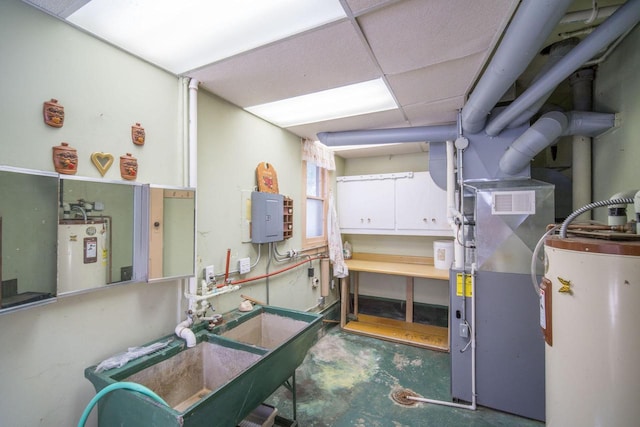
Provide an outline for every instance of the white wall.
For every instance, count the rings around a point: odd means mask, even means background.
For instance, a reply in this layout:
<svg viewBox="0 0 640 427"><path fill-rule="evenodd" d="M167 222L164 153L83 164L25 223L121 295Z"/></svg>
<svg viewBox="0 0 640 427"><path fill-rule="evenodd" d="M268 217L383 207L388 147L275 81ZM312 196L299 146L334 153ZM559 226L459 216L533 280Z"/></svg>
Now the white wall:
<svg viewBox="0 0 640 427"><path fill-rule="evenodd" d="M637 73L640 68L640 26L633 30L604 63L598 66L594 88L594 109L598 111L619 113L621 123L619 127L595 139L593 145L593 201L604 200L621 191L640 189L640 142L638 137L640 133L640 80ZM606 221L606 208L594 209L594 218L601 221Z"/></svg>
<svg viewBox="0 0 640 427"><path fill-rule="evenodd" d="M100 174L90 161L90 154L97 151L112 153L117 160L103 179L119 180L118 156L129 152L139 159L139 182L182 186L183 166L180 84L178 78L147 64L70 27L17 0L0 1L0 93L2 97L0 104L0 164L53 172L52 147L65 141L78 150L79 160L78 176L100 178ZM83 374L84 369L132 346L139 345L171 332L176 324L179 301L179 284L175 281L166 283L123 285L81 295L71 296L43 306L0 315L0 426L20 427L76 425L85 406L95 394L93 387ZM54 97L65 107L65 125L59 129L48 127L43 123L42 104ZM147 142L143 147L134 146L130 138L131 125L140 122L147 132ZM87 425L95 425L95 414Z"/></svg>

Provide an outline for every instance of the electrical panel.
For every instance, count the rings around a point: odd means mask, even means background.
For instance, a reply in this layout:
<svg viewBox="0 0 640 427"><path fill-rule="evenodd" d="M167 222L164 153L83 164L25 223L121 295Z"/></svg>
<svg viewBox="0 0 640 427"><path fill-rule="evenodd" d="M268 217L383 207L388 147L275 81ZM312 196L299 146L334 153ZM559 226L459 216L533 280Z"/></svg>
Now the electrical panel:
<svg viewBox="0 0 640 427"><path fill-rule="evenodd" d="M283 208L284 196L278 194L262 192L252 192L251 203L251 239L252 243L263 243L283 241Z"/></svg>

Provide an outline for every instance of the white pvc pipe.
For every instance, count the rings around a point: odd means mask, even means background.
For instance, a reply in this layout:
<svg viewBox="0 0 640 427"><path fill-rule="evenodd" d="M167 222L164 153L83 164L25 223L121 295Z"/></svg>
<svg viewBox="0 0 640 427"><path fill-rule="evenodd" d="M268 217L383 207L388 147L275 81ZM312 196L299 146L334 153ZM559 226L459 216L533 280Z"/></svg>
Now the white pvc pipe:
<svg viewBox="0 0 640 427"><path fill-rule="evenodd" d="M197 124L198 110L197 106L198 84L198 79L190 79L188 87L188 103L189 101L188 116L189 121L188 128L188 149L189 153L188 174L188 185L193 188L197 187ZM194 276L188 279L189 294L197 294L197 281ZM189 298L189 309L195 312L196 308L196 301ZM197 239L194 239L194 251L197 251ZM194 258L194 272L197 268L197 263ZM197 212L196 214L196 225L197 223Z"/></svg>
<svg viewBox="0 0 640 427"><path fill-rule="evenodd" d="M446 143L446 151L447 187L446 191L447 197L447 220L453 232L454 238L457 234L459 228L455 220L459 218L462 227L462 216L456 207L455 200L455 169L454 146L453 141L449 140ZM464 248L456 237L454 240L454 253L453 268L458 269L463 268L464 258Z"/></svg>
<svg viewBox="0 0 640 427"><path fill-rule="evenodd" d="M185 340L188 348L194 347L196 344L196 338L194 332L189 328L193 324L193 320L190 317L185 320L177 325L175 329L175 334L179 337Z"/></svg>
<svg viewBox="0 0 640 427"><path fill-rule="evenodd" d="M191 293L185 292L184 294L185 298L189 299L190 301L197 302L228 293L240 290L240 285L225 285L224 287L218 288L211 292L203 295L199 295Z"/></svg>
<svg viewBox="0 0 640 427"><path fill-rule="evenodd" d="M581 22L585 23L589 20L594 21L598 19L605 18L611 15L617 10L619 6L607 6L609 7L596 8L595 13L594 13L593 9L572 12L568 13L560 20L559 24L565 24Z"/></svg>
<svg viewBox="0 0 640 427"><path fill-rule="evenodd" d="M572 207L574 210L589 203L592 199L592 139L587 135L583 133L578 133L573 136L572 141ZM594 70L589 68L576 71L569 79L573 96L573 106L574 110L587 111L592 111L592 84L594 77ZM579 218L582 220L587 220L592 218L592 211L587 211Z"/></svg>

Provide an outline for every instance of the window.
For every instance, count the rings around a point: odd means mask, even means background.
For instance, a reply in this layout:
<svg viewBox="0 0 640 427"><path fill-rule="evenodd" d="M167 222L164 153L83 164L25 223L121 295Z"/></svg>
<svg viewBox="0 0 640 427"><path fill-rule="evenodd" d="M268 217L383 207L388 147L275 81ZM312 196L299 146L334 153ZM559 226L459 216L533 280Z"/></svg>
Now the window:
<svg viewBox="0 0 640 427"><path fill-rule="evenodd" d="M327 170L310 161L303 161L303 176L305 192L303 219L303 240L302 244L303 248L322 246L327 244L326 222L327 206Z"/></svg>

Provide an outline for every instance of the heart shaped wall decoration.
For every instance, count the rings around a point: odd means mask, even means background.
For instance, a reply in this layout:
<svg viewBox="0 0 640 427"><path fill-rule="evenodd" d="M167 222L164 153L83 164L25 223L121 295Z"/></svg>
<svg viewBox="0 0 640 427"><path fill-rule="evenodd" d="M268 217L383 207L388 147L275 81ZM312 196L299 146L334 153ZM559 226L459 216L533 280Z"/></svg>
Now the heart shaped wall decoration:
<svg viewBox="0 0 640 427"><path fill-rule="evenodd" d="M113 163L115 158L111 154L102 152L94 152L91 156L92 162L99 171L103 177Z"/></svg>

